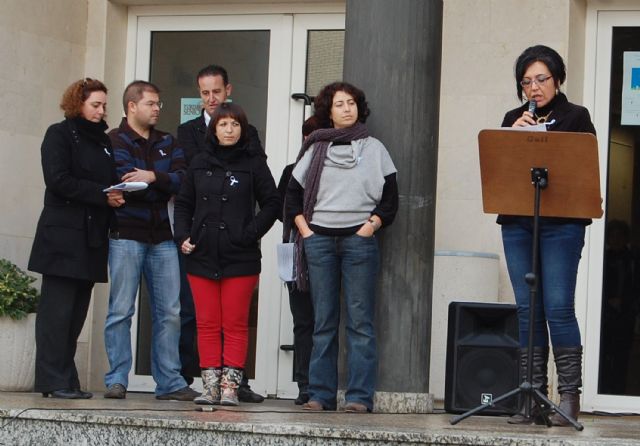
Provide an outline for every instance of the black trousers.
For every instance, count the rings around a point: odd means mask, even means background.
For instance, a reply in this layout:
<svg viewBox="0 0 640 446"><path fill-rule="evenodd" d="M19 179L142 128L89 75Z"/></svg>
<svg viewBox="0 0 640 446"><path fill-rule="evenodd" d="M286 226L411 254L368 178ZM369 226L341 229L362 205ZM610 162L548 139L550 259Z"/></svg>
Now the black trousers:
<svg viewBox="0 0 640 446"><path fill-rule="evenodd" d="M181 327L179 346L179 353L181 364L181 374L189 384L193 382L193 378L200 376L199 358L196 340L197 333L194 302L186 274L184 255L179 252L180 278L180 303L181 307L180 311Z"/></svg>
<svg viewBox="0 0 640 446"><path fill-rule="evenodd" d="M62 277L43 275L41 293L36 320L36 350L35 385L35 392L46 392L65 389L80 389L80 384L74 359L77 347L77 340L85 322L94 282Z"/></svg>
<svg viewBox="0 0 640 446"><path fill-rule="evenodd" d="M289 283L288 284L290 309L293 317L294 329L294 381L296 381L300 390L306 392L308 386L309 374L309 365L312 347L313 343L312 339L314 327L314 319L313 308L310 293L301 291L296 289Z"/></svg>

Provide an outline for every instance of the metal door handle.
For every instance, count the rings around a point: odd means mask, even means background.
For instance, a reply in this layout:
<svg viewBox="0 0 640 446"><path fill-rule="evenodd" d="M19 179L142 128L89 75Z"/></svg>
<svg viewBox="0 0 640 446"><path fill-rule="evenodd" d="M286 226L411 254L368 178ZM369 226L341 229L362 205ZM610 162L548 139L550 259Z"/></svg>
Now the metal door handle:
<svg viewBox="0 0 640 446"><path fill-rule="evenodd" d="M315 98L310 96L305 93L293 93L291 96L292 99L297 100L303 100L305 105L309 105L309 106L313 103L314 99Z"/></svg>

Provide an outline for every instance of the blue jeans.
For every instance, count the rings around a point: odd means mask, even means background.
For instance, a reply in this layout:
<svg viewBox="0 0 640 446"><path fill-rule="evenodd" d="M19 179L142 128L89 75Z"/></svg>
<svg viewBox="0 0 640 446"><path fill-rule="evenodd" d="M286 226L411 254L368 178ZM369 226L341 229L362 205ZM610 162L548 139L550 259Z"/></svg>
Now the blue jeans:
<svg viewBox="0 0 640 446"><path fill-rule="evenodd" d="M126 239L111 239L109 247L110 292L108 313L105 325L105 346L111 369L105 376L106 387L116 383L128 386L128 377L132 364L130 327L142 272L144 273L149 293L152 321L151 372L156 384L155 394L160 395L170 393L186 386L186 382L180 374L181 367L178 349L180 333L180 279L177 248L173 241L167 241L156 244L148 244Z"/></svg>
<svg viewBox="0 0 640 446"><path fill-rule="evenodd" d="M581 339L574 308L576 281L578 266L584 244L585 228L583 224L575 223L555 224L541 221L539 243L539 262L538 269L539 275L537 297L535 307L534 346L545 347L549 345L549 334L553 347L576 347L581 345ZM532 271L532 251L533 219L529 217L516 218L515 223L502 225L502 236L507 265L515 296L519 322L520 344L523 348L528 345L529 313L530 290L524 275Z"/></svg>
<svg viewBox="0 0 640 446"><path fill-rule="evenodd" d="M364 404L370 411L373 407L373 398L375 390L377 365L376 337L374 327L376 280L379 264L378 240L374 237L348 236L329 236L314 234L303 241L308 264L311 294L314 313L314 323L313 344L309 369L309 395L311 400L320 402L325 409L334 410L336 406L336 398L338 382L338 343L340 316L340 296L342 291L346 311L347 377L346 401Z"/></svg>

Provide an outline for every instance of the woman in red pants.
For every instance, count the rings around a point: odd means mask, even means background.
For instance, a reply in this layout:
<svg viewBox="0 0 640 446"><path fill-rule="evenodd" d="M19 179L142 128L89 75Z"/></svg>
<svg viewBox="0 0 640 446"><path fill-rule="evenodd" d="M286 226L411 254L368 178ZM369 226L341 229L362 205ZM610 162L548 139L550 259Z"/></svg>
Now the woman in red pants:
<svg viewBox="0 0 640 446"><path fill-rule="evenodd" d="M216 109L208 126L208 148L192 160L175 205L175 238L186 257L186 270L194 299L201 370L204 388L203 394L195 399L196 404L213 404L238 405L237 389L241 380L248 347L248 318L251 299L261 268L261 256L258 241L271 228L281 210L281 200L264 155L247 150L247 118L242 108L232 103L223 103ZM260 209L256 214L256 203Z"/></svg>

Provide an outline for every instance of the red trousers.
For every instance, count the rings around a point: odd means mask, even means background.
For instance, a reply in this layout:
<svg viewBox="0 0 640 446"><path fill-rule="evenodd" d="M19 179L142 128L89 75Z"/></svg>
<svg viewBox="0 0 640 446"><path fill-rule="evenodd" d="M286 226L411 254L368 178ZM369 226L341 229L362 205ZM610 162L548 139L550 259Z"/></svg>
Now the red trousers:
<svg viewBox="0 0 640 446"><path fill-rule="evenodd" d="M188 274L188 278L192 293L195 307L197 334L197 339L201 368L218 368L224 366L239 368L244 368L248 346L248 319L253 292L258 280L258 275L232 277L215 280Z"/></svg>

